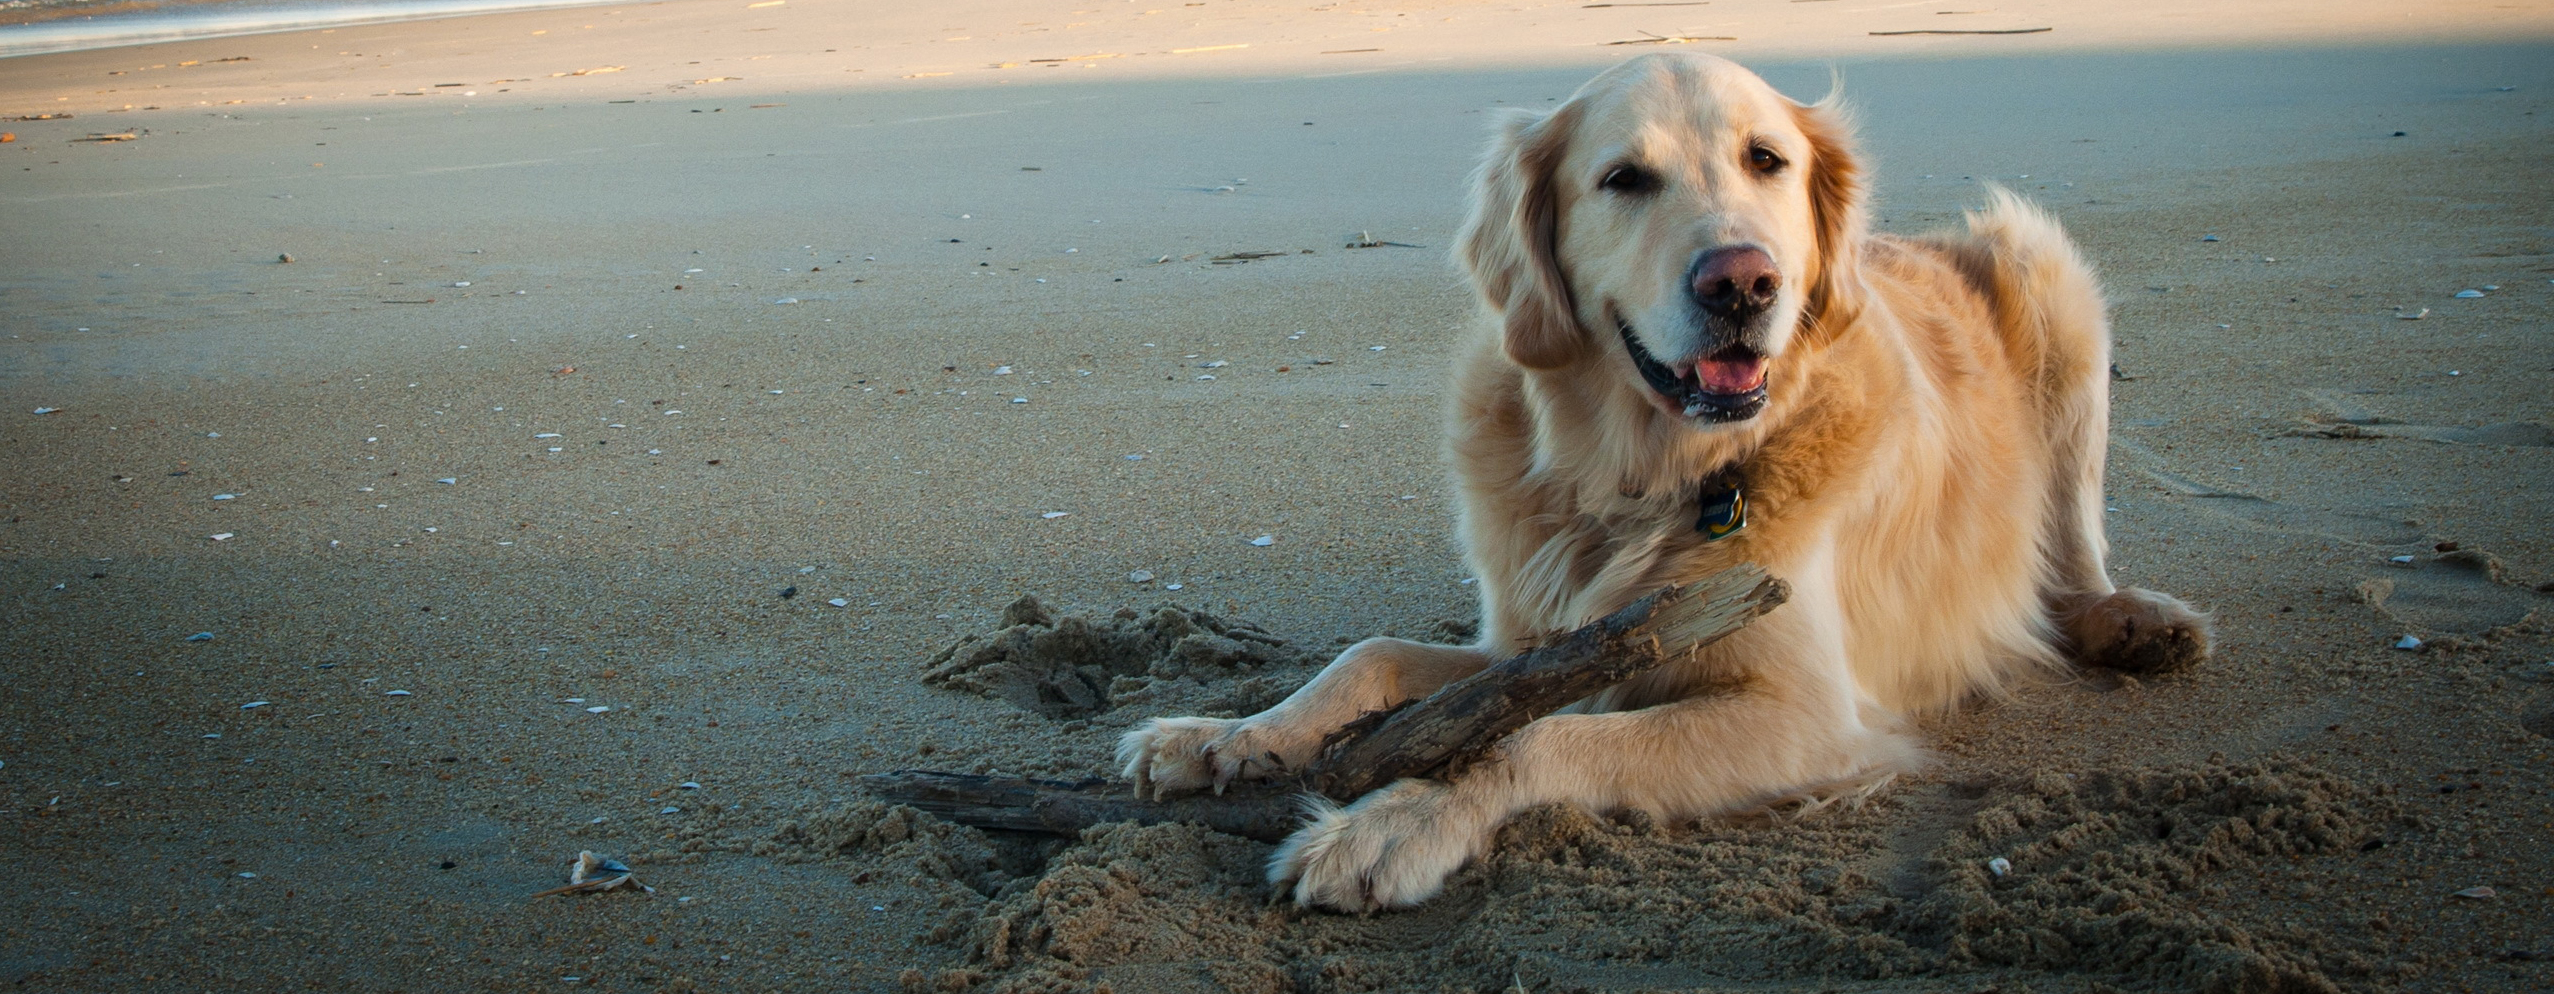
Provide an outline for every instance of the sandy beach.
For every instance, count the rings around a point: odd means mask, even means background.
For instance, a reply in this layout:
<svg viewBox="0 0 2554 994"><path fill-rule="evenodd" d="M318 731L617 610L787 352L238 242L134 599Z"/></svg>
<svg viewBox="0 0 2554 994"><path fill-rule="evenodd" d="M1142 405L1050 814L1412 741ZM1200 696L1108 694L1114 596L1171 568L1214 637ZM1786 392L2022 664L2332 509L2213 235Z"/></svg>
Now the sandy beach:
<svg viewBox="0 0 2554 994"><path fill-rule="evenodd" d="M0 60L0 748L0 982L20 990L2219 991L2532 991L2554 978L2554 5L2371 2L1517 4L887 4L673 0L192 41ZM1474 612L1438 451L1447 347L1474 305L1447 252L1492 109L1551 106L1602 66L1667 44L1730 55L1805 100L1840 80L1859 118L1885 232L1951 224L1995 182L2049 206L2104 272L2118 339L2108 517L2120 581L2173 592L2217 614L2218 656L2195 673L2141 682L2097 673L1928 721L1938 763L1859 810L1790 824L1665 825L1536 811L1427 907L1359 919L1269 903L1261 844L1182 826L1103 827L1071 841L995 836L867 801L854 778L901 767L1068 777L1105 774L1115 736L1144 716L1264 705L1350 640L1460 629ZM1171 675L1133 659L1100 705L1047 714L923 675L954 640L996 631L1021 595L1107 625L1114 612L1284 639L1286 651ZM618 857L655 890L544 897L581 849Z"/></svg>

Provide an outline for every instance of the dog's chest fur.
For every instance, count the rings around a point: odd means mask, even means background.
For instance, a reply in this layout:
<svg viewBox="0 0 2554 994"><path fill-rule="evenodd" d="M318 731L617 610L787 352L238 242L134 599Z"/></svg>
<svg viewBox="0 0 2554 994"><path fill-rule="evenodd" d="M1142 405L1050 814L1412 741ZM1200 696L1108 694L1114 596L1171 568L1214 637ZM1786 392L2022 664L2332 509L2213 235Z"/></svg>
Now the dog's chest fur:
<svg viewBox="0 0 2554 994"><path fill-rule="evenodd" d="M1790 385L1801 399L1757 425L1702 444L1640 446L1633 452L1605 452L1603 444L1575 453L1538 449L1511 453L1521 459L1519 530L1506 540L1525 546L1503 597L1520 634L1566 630L1586 623L1657 587L1686 583L1750 560L1775 567L1832 525L1840 502L1812 497L1852 490L1853 467L1869 453L1872 414L1842 382L1832 375L1813 374L1804 362ZM1722 486L1735 486L1747 505L1745 527L1718 539L1697 526L1705 499ZM1530 424L1587 414L1568 403L1542 403L1521 389L1513 396L1514 416ZM1532 431L1530 439L1603 436L1604 432L1570 425L1567 431ZM1618 435L1606 441L1633 445L1654 440ZM1613 479L1611 488L1589 483Z"/></svg>

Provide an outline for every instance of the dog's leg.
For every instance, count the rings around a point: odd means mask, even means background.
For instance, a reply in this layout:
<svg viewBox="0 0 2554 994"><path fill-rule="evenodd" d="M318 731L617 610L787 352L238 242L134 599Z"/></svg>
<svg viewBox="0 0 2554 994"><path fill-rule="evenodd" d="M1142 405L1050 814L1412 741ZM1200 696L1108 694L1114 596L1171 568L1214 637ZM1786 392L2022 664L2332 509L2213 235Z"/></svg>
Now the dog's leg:
<svg viewBox="0 0 2554 994"><path fill-rule="evenodd" d="M2192 667L2207 658L2211 642L2210 616L2171 596L2144 588L2116 588L2107 575L2101 491L2106 444L2106 382L2098 381L2057 409L2073 415L2053 447L2056 460L2047 530L2041 549L2050 562L2049 585L2043 596L2069 655L2081 665L2144 673L2168 672ZM2092 375L2107 378L2107 367L2101 366Z"/></svg>
<svg viewBox="0 0 2554 994"><path fill-rule="evenodd" d="M1369 712L1386 709L1428 695L1449 682L1479 671L1494 660L1475 647L1433 645L1380 637L1352 646L1301 688L1269 710L1244 718L1175 717L1150 719L1121 737L1117 755L1130 782L1158 797L1168 792L1212 787L1219 792L1234 779L1264 778L1304 767L1329 735Z"/></svg>
<svg viewBox="0 0 2554 994"><path fill-rule="evenodd" d="M2051 418L2052 484L2041 551L2051 566L2044 600L2072 658L2081 664L2132 672L2168 672L2196 665L2207 657L2211 640L2210 617L2168 594L2139 588L2117 589L2108 577L2102 495L2107 445L2108 362L2107 329L2100 324L2078 328L2058 320L2048 329L2053 357L2072 357L2073 362L2053 363L2060 377L2044 387L2052 392L2045 409Z"/></svg>
<svg viewBox="0 0 2554 994"><path fill-rule="evenodd" d="M1494 756L1451 782L1410 779L1376 791L1343 808L1320 804L1311 823L1287 840L1271 858L1270 881L1302 904L1352 911L1413 905L1438 894L1448 876L1485 850L1499 825L1517 812L1542 803L1569 803L1597 813L1636 808L1676 821L1735 810L1797 791L1911 766L1920 753L1910 740L1884 727L1890 720L1854 690L1833 615L1796 602L1713 649L1747 661L1775 657L1734 690L1628 712L1555 715L1536 721L1509 738Z"/></svg>
<svg viewBox="0 0 2554 994"><path fill-rule="evenodd" d="M2168 595L2146 589L2117 589L2108 576L2102 498L2108 439L2110 334L2096 277L2054 221L2010 194L1998 191L1993 208L1970 221L1992 266L1999 312L2008 340L2024 345L2019 351L2038 356L2040 403L2052 464L2041 551L2048 566L2042 598L2069 654L2080 664L2138 672L2160 672L2186 668L2206 659L2210 644L2209 616Z"/></svg>
<svg viewBox="0 0 2554 994"><path fill-rule="evenodd" d="M2172 596L2140 588L2117 589L2108 577L2101 491L2107 442L2107 363L2095 363L2052 404L2053 486L2042 550L2051 567L2044 598L2069 655L2080 664L2140 673L2167 672L2194 666L2208 656L2211 637L2209 616Z"/></svg>

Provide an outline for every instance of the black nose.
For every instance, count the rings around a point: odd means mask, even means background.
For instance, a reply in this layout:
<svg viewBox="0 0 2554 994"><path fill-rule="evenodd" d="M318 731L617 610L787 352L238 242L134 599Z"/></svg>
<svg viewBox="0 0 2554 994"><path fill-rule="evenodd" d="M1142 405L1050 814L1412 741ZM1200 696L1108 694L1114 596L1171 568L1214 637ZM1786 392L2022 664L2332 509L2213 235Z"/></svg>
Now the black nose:
<svg viewBox="0 0 2554 994"><path fill-rule="evenodd" d="M1781 284L1781 277L1768 253L1752 246L1715 248L1698 257L1692 270L1690 288L1695 301L1709 315L1721 319L1744 320L1770 307Z"/></svg>

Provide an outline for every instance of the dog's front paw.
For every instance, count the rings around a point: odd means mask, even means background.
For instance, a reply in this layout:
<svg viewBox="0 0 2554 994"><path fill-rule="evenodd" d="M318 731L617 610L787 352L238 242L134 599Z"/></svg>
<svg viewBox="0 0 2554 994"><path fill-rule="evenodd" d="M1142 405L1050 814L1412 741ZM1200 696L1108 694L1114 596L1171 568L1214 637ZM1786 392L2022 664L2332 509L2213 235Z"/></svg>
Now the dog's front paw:
<svg viewBox="0 0 2554 994"><path fill-rule="evenodd" d="M1292 734L1279 722L1256 716L1246 719L1179 717L1150 719L1122 736L1117 753L1125 777L1135 786L1136 793L1160 798L1172 792L1212 787L1218 793L1235 780L1265 779L1301 766L1319 746L1320 738Z"/></svg>
<svg viewBox="0 0 2554 994"><path fill-rule="evenodd" d="M1455 810L1452 786L1430 780L1405 780L1373 792L1345 809L1315 799L1310 823L1289 837L1271 857L1268 874L1272 887L1304 905L1358 913L1416 905L1440 893L1446 879L1474 856L1481 836L1478 826Z"/></svg>
<svg viewBox="0 0 2554 994"><path fill-rule="evenodd" d="M2168 595L2140 588L2125 588L2087 604L2063 622L2079 663L2139 674L2166 673L2190 668L2207 659L2212 635L2209 616Z"/></svg>

